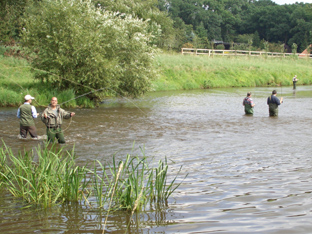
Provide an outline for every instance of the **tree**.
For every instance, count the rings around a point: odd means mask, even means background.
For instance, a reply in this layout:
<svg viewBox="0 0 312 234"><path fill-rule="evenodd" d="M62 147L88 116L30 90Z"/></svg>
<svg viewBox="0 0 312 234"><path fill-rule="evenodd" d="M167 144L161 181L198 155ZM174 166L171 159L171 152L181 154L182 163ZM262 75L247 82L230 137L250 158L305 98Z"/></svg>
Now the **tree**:
<svg viewBox="0 0 312 234"><path fill-rule="evenodd" d="M61 89L74 89L77 94L83 94L92 90L103 88L123 95L138 96L146 92L149 88L151 79L156 75L152 64L155 50L151 45L153 37L148 31L149 26L147 22L138 19L131 16L114 13L95 8L91 1L81 0L45 0L28 8L25 14L25 29L22 34L23 44L31 51L35 51L31 64L37 73L36 77L48 82ZM97 98L101 95L97 92L90 95L91 99Z"/></svg>
<svg viewBox="0 0 312 234"><path fill-rule="evenodd" d="M306 49L308 45L312 43L311 39L312 35L311 36L312 20L312 7L308 4L302 6L300 5L296 7L296 8L291 15L291 27L290 34L291 32L291 37L288 42L290 45L294 43L296 43L300 52Z"/></svg>
<svg viewBox="0 0 312 234"><path fill-rule="evenodd" d="M260 39L258 31L256 31L253 36L253 40L252 38L253 42L253 46L259 48L260 46Z"/></svg>
<svg viewBox="0 0 312 234"><path fill-rule="evenodd" d="M115 12L119 12L120 14L124 14L131 15L138 18L148 22L149 26L148 31L154 34L154 43L158 46L162 48L168 45L168 41L167 39L172 37L174 32L173 27L173 21L168 15L166 11L160 11L158 7L159 5L158 0L147 0L143 1L139 0L120 0L116 1L106 0L92 0L96 6L100 7L108 11ZM160 25L161 30L158 29Z"/></svg>
<svg viewBox="0 0 312 234"><path fill-rule="evenodd" d="M21 29L21 22L20 18L24 11L25 6L27 5L30 0L18 0L20 1L12 0L1 0L0 3L0 42L4 43L5 44L9 44L11 40L16 40L19 38L19 34Z"/></svg>

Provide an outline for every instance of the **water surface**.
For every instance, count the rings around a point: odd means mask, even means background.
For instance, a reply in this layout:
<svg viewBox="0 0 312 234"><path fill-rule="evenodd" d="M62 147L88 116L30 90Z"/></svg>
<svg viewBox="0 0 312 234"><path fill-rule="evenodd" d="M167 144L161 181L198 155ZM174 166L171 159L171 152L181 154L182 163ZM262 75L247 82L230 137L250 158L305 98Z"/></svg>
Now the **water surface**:
<svg viewBox="0 0 312 234"><path fill-rule="evenodd" d="M172 177L183 166L181 178L188 172L188 176L170 200L168 210L148 210L134 217L134 223L127 229L128 216L121 212L109 215L108 233L186 233L309 233L312 228L311 219L312 166L311 157L312 86L299 86L295 92L289 87L277 87L278 97L284 96L284 103L279 107L279 117L269 117L266 99L274 88L239 88L152 93L138 100L118 99L106 100L101 107L93 109L72 109L76 114L71 122L66 121L63 127L65 131L66 147L70 148L75 145L77 163L83 165L96 159L105 162L110 162L114 153L118 159L124 159L126 154L141 155L143 150L150 161L168 158ZM102 233L101 223L105 218L105 214L78 204L69 206L56 207L48 211L40 211L33 209L20 209L23 204L5 193L0 200L0 233ZM42 140L36 141L18 139L19 126L15 108L0 108L0 136L14 151L33 149L45 139L45 129L41 120L36 120L36 125ZM254 116L244 116L242 101L248 91L252 92L256 104Z"/></svg>

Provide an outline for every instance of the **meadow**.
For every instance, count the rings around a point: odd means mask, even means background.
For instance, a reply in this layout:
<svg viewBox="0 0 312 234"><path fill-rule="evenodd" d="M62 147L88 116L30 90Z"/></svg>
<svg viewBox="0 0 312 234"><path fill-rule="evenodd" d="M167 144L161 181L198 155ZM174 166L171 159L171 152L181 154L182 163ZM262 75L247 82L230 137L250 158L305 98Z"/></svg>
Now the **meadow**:
<svg viewBox="0 0 312 234"><path fill-rule="evenodd" d="M157 91L170 90L183 90L209 88L240 87L254 87L277 86L288 86L292 85L292 79L295 74L299 78L298 85L310 85L312 82L312 72L310 68L312 61L311 59L287 58L253 57L216 57L209 57L204 55L194 56L195 55L167 54L162 54L156 58L156 65L159 70L159 77L153 83L153 90Z"/></svg>
<svg viewBox="0 0 312 234"><path fill-rule="evenodd" d="M297 85L310 85L312 81L311 59L287 58L253 57L210 57L203 55L200 56L162 53L156 56L154 63L158 76L152 78L151 92L156 91L184 90L218 88L231 87L292 86L292 76L297 75L299 80ZM36 98L34 104L37 106L45 106L49 104L51 97L56 96L60 105L64 101L63 107L94 107L96 104L91 101L85 96L75 99L76 96L74 90L59 90L49 85L38 80L34 79L34 75L26 59L10 56L4 56L0 49L0 106L18 106L23 103L23 98L26 94L30 94Z"/></svg>

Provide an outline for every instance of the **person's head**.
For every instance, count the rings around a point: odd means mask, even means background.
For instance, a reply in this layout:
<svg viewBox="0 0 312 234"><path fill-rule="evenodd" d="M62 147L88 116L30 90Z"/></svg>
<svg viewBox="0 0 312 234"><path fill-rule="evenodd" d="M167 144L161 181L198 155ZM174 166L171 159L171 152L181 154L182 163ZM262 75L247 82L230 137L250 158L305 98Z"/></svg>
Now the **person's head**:
<svg viewBox="0 0 312 234"><path fill-rule="evenodd" d="M250 97L251 96L251 92L248 92L247 95L247 97Z"/></svg>
<svg viewBox="0 0 312 234"><path fill-rule="evenodd" d="M32 100L35 99L35 98L28 94L24 97L25 102L27 102L31 103Z"/></svg>
<svg viewBox="0 0 312 234"><path fill-rule="evenodd" d="M52 97L51 101L51 105L52 107L56 107L57 103L57 98L56 97Z"/></svg>
<svg viewBox="0 0 312 234"><path fill-rule="evenodd" d="M276 95L277 93L276 89L275 91L274 89L272 92L272 95Z"/></svg>

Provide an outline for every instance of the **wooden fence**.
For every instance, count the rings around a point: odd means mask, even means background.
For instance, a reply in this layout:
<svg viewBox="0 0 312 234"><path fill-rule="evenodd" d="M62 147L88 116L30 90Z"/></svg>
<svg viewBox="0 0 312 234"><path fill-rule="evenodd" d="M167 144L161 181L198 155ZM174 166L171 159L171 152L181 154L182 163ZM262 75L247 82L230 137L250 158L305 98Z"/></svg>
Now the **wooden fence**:
<svg viewBox="0 0 312 234"><path fill-rule="evenodd" d="M287 53L273 52L255 51L235 50L220 50L204 49L186 48L182 48L182 54L202 55L215 56L258 56L279 57L284 57L297 56L300 58L312 58L312 54Z"/></svg>

